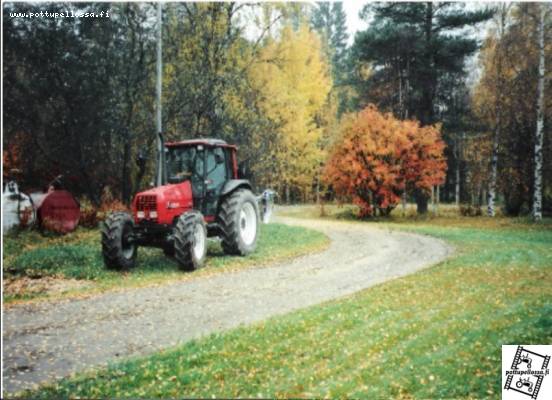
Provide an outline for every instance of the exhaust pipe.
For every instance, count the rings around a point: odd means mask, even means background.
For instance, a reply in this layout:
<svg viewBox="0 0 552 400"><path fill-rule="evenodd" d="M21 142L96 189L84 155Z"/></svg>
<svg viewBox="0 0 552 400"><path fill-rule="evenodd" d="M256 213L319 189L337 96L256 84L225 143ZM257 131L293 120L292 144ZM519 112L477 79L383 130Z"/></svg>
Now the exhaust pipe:
<svg viewBox="0 0 552 400"><path fill-rule="evenodd" d="M165 153L166 151L164 137L160 131L158 134L158 146L157 153L158 151L156 174L156 186L161 186L167 184L167 175Z"/></svg>

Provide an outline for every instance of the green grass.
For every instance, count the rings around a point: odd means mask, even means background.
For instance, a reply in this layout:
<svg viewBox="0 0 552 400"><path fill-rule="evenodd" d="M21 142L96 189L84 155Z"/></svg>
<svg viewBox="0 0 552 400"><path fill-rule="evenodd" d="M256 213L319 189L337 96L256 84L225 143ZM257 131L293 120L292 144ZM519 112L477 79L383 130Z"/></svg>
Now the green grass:
<svg viewBox="0 0 552 400"><path fill-rule="evenodd" d="M32 393L39 398L80 397L218 397L339 397L379 399L398 398L499 398L501 387L501 344L550 344L552 339L552 231L549 224L534 225L510 220L471 219L471 224L452 218L446 226L440 219L416 222L383 223L389 227L432 235L446 240L457 248L455 255L436 266L412 275L382 284L341 300L330 302L269 320L263 323L209 336L157 354L112 365L108 368L79 375Z"/></svg>
<svg viewBox="0 0 552 400"><path fill-rule="evenodd" d="M330 242L323 234L313 230L279 224L262 225L257 251L246 257L225 256L219 243L210 240L206 268L190 273L181 271L175 261L165 256L161 250L152 248L140 248L136 268L128 272L109 271L105 268L101 254L99 230L78 229L75 233L65 236L45 236L33 231L4 237L4 278L12 280L29 278L34 279L52 277L67 279L90 281L91 285L62 293L63 297L116 288L137 286L191 278L293 257L324 248ZM18 300L47 297L45 292L32 293L28 291L5 294L4 301L8 303Z"/></svg>

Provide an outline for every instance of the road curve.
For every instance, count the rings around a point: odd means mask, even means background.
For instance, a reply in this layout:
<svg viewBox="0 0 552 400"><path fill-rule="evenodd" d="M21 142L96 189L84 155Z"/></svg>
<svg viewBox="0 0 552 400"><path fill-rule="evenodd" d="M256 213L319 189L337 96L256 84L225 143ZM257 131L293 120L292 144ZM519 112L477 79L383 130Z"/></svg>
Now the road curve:
<svg viewBox="0 0 552 400"><path fill-rule="evenodd" d="M176 345L212 332L225 330L347 295L391 279L409 274L441 261L451 253L451 247L442 241L425 236L393 231L367 224L331 221L279 218L280 222L313 228L324 232L332 240L329 248L322 252L269 266L238 271L159 286L104 294L92 298L30 305L16 305L5 310L3 330L4 350L4 396L87 369L132 356L143 355Z"/></svg>

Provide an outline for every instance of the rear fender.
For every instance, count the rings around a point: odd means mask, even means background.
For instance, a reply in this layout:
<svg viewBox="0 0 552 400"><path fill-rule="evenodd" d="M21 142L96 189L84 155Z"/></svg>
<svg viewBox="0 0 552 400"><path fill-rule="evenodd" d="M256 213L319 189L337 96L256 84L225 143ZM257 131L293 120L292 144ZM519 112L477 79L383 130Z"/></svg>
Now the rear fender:
<svg viewBox="0 0 552 400"><path fill-rule="evenodd" d="M227 181L224 185L220 193L217 206L217 210L221 211L220 210L221 205L226 197L232 193L239 189L245 189L249 190L253 193L252 186L248 180L242 179L233 179Z"/></svg>
<svg viewBox="0 0 552 400"><path fill-rule="evenodd" d="M224 185L221 192L220 197L225 196L239 188L245 188L251 191L252 191L252 187L249 181L248 180L240 179L231 179L233 180L228 180Z"/></svg>

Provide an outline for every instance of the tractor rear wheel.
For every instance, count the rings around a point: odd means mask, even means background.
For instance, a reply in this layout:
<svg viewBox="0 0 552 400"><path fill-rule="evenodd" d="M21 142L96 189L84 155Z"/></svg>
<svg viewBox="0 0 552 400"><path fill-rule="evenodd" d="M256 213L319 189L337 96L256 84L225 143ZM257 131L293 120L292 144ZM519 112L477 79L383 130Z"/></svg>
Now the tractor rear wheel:
<svg viewBox="0 0 552 400"><path fill-rule="evenodd" d="M109 215L103 224L101 231L102 252L105 266L110 269L126 270L134 267L136 263L137 251L137 246L132 240L132 236L134 229L134 222L132 218L128 213L122 212L117 212Z"/></svg>
<svg viewBox="0 0 552 400"><path fill-rule="evenodd" d="M162 248L165 255L165 256L170 257L174 257L175 252L173 244L167 244Z"/></svg>
<svg viewBox="0 0 552 400"><path fill-rule="evenodd" d="M174 230L174 256L182 269L187 270L195 270L202 267L205 260L207 249L207 229L202 214L197 211L190 211L183 214L179 217Z"/></svg>
<svg viewBox="0 0 552 400"><path fill-rule="evenodd" d="M219 211L218 220L222 233L222 247L226 254L240 255L244 256L254 251L256 247L257 240L259 233L259 212L257 202L251 191L246 189L239 189L232 193L224 199Z"/></svg>

